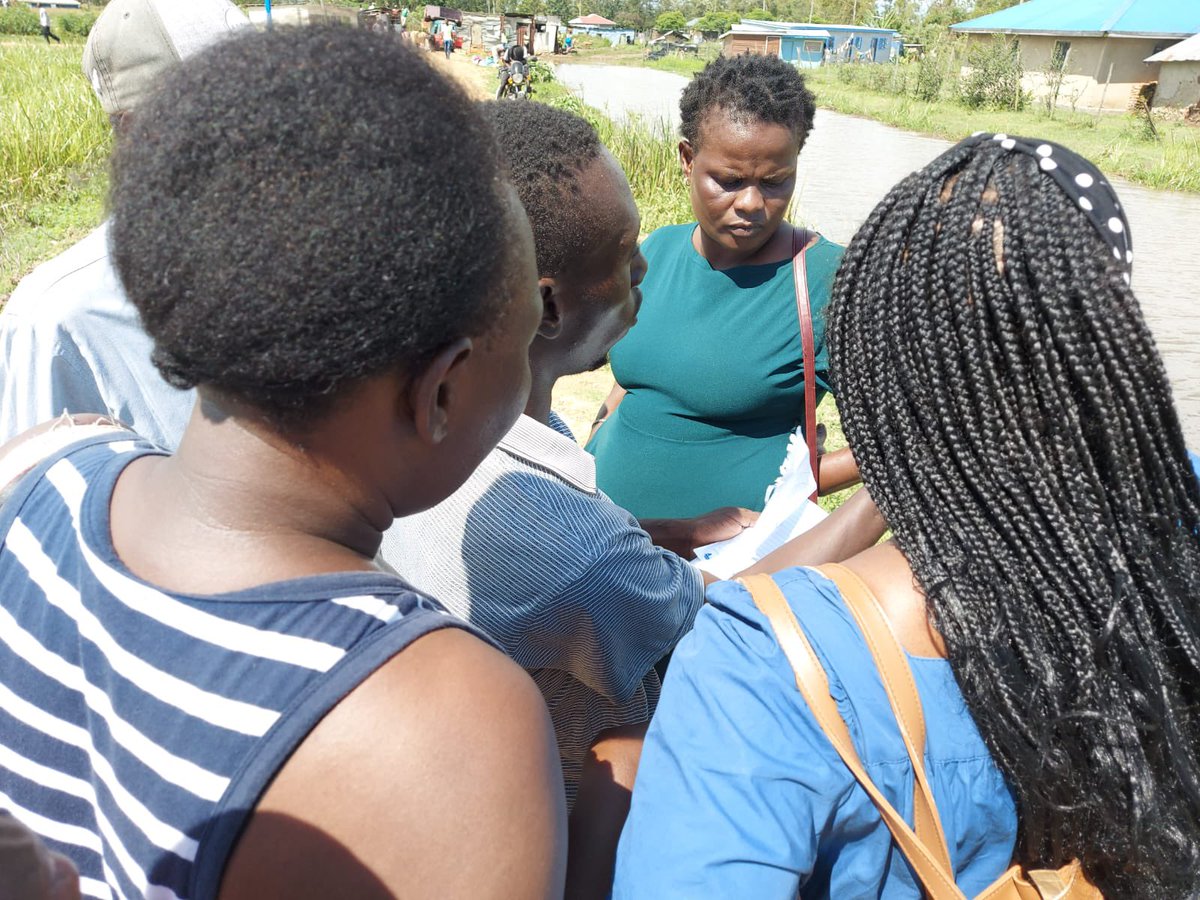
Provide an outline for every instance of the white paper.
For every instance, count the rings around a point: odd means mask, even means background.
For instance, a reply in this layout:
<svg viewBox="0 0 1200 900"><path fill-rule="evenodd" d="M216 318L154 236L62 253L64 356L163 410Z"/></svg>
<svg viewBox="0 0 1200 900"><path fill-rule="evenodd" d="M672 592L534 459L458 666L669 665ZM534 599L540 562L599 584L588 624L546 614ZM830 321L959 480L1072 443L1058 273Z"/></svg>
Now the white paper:
<svg viewBox="0 0 1200 900"><path fill-rule="evenodd" d="M718 578L728 578L747 568L791 539L809 530L825 518L828 514L809 499L816 487L809 461L808 448L798 427L790 438L788 451L778 479L767 491L765 507L756 524L730 539L696 548L697 557L692 563Z"/></svg>

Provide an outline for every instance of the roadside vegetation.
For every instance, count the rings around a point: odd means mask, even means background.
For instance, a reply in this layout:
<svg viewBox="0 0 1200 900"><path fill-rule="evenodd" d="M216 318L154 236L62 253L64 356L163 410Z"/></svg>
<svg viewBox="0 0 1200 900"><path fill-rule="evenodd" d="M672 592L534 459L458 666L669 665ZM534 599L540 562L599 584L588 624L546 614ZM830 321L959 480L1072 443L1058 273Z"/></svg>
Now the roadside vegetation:
<svg viewBox="0 0 1200 900"><path fill-rule="evenodd" d="M820 106L847 114L864 116L904 129L956 140L979 130L1035 136L1059 142L1086 156L1107 172L1150 187L1200 193L1200 127L1142 108L1126 113L1084 111L1037 99L1021 88L1022 71L1018 57L1003 39L967 50L948 41L929 49L923 56L885 64L844 63L804 71ZM1049 81L1062 80L1062 69L1040 73Z"/></svg>
<svg viewBox="0 0 1200 900"><path fill-rule="evenodd" d="M5 300L19 279L29 269L79 238L101 220L107 181L106 165L111 144L110 127L80 69L84 35L59 25L85 17L63 16L55 18L55 31L63 36L63 44L46 45L42 38L0 35L0 304ZM9 7L3 13L26 13L30 10Z"/></svg>

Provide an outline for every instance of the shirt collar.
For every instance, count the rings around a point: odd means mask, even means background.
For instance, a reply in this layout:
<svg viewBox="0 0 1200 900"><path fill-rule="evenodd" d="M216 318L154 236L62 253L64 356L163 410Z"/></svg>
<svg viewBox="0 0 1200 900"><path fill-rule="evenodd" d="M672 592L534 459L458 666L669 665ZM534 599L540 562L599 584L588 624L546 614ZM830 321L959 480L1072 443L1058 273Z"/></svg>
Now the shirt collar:
<svg viewBox="0 0 1200 900"><path fill-rule="evenodd" d="M556 414L551 412L551 425L545 425L523 413L498 445L502 451L549 472L578 490L591 494L597 494L594 458L574 441L568 428Z"/></svg>

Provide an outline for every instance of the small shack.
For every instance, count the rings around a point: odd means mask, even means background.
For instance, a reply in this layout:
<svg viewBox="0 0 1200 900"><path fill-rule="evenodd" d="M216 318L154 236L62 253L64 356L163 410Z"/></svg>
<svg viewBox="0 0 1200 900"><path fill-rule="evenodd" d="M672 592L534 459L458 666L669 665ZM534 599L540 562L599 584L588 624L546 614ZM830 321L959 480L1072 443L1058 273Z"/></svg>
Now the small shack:
<svg viewBox="0 0 1200 900"><path fill-rule="evenodd" d="M464 45L468 45L473 50L482 50L490 53L494 47L506 43L502 29L502 16L495 14L468 13L463 14Z"/></svg>
<svg viewBox="0 0 1200 900"><path fill-rule="evenodd" d="M1159 77L1153 105L1180 108L1188 108L1200 105L1200 32L1187 39L1147 58L1145 63L1159 65Z"/></svg>

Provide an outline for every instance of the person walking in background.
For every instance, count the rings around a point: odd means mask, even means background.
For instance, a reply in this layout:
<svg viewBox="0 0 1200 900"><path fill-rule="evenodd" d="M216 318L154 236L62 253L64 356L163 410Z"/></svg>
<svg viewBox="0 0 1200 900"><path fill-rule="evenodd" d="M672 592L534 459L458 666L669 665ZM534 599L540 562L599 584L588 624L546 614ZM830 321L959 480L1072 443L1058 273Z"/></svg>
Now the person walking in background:
<svg viewBox="0 0 1200 900"><path fill-rule="evenodd" d="M447 59L449 59L454 49L454 25L449 19L443 19L440 26L440 30L443 49Z"/></svg>
<svg viewBox="0 0 1200 900"><path fill-rule="evenodd" d="M930 896L981 895L1016 862L1030 869L1072 866L1108 898L1195 898L1200 888L1200 482L1183 437L1166 372L1130 285L1133 254L1122 204L1100 171L1064 146L982 133L957 145L892 189L851 242L838 273L829 312L830 362L847 439L894 539L853 557L840 569L788 569L752 586L722 582L677 650L641 758L631 812L620 846L615 897L890 898ZM902 735L887 686L907 684L925 724ZM914 831L936 866L892 840L907 837ZM894 652L882 678L872 658L886 643ZM855 773L829 736L862 760ZM887 826L878 810L902 810Z"/></svg>
<svg viewBox="0 0 1200 900"><path fill-rule="evenodd" d="M55 42L61 42L60 38L52 32L50 19L46 9L43 7L39 9L39 21L42 35L48 45L52 38Z"/></svg>

